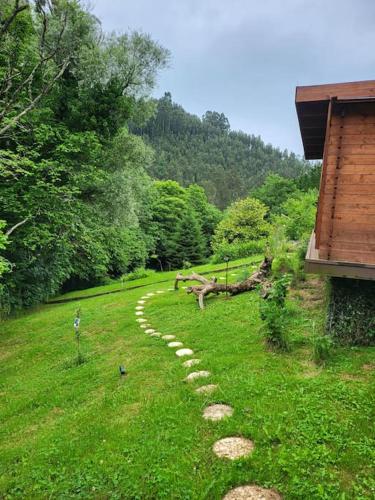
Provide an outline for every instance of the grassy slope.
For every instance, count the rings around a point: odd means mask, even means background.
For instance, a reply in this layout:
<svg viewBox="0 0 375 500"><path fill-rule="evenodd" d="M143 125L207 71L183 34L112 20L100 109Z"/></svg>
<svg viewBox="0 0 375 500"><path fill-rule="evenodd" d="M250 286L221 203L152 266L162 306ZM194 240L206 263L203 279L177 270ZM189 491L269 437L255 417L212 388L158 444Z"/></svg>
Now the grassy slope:
<svg viewBox="0 0 375 500"><path fill-rule="evenodd" d="M76 298L117 291L127 290L136 287L148 285L155 283L172 282L174 279L178 271L174 270L175 271L163 272L158 272L147 277L133 281L123 283L119 280L113 280L110 284L93 287L88 289L72 291L61 296L57 296L51 299L51 303L55 300ZM216 271L225 268L225 264L210 264L212 263L196 266L192 269L180 271L186 274L194 271L200 273L207 273ZM254 255L254 256L236 260L230 262L229 267L234 268L242 266L246 267L246 264L250 263L260 263L263 257L262 255Z"/></svg>
<svg viewBox="0 0 375 500"><path fill-rule="evenodd" d="M146 304L146 316L155 328L165 333L173 333L202 359L201 368L213 372L209 382L220 384L220 390L210 396L196 395L193 390L200 383L188 384L181 382L188 372L164 342L145 335L135 322L134 307L141 294L161 287L151 285L146 288L64 304L43 306L40 310L1 325L0 420L0 497L7 495L25 498L58 497L202 499L218 499L232 486L250 482L276 488L287 498L373 498L375 487L371 465L374 455L373 427L374 385L372 368L375 363L375 349L339 349L328 366L320 371L310 361L309 338L312 320L322 323L322 307L320 301L312 301L306 290L296 291L291 300L290 331L294 341L293 351L288 354L276 354L267 350L262 341L256 293L244 294L228 300L223 297L209 298L205 312L198 311L193 298L181 291L156 295ZM230 435L243 435L255 440L256 450L250 458L234 462L217 459L210 450L215 440ZM234 417L218 423L206 422L201 417L202 410L208 402L227 402L235 408ZM75 311L79 304L82 308L82 347L88 362L78 367L72 364L75 348L71 326ZM124 362L130 374L119 381L118 366Z"/></svg>

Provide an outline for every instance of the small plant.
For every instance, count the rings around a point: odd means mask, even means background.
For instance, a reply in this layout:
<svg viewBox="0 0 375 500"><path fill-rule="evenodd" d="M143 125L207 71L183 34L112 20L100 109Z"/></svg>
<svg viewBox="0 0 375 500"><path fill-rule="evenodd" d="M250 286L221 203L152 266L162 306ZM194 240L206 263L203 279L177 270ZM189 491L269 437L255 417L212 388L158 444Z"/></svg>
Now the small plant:
<svg viewBox="0 0 375 500"><path fill-rule="evenodd" d="M284 350L289 350L290 346L288 337L286 332L287 314L287 310L285 306L285 302L290 282L290 276L285 275L274 281L270 289L269 289L260 306L260 310L261 318L264 322L267 342L272 346Z"/></svg>
<svg viewBox="0 0 375 500"><path fill-rule="evenodd" d="M312 338L313 354L313 358L316 364L324 365L326 361L330 358L332 354L332 350L334 346L334 341L330 336L326 334L320 335L315 332L315 326L313 323L313 334Z"/></svg>

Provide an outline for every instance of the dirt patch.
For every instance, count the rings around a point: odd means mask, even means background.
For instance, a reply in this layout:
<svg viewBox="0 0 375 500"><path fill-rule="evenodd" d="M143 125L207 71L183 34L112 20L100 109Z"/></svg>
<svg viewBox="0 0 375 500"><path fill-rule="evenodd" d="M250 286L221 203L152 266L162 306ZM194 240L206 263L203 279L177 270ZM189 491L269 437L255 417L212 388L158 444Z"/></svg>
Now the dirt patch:
<svg viewBox="0 0 375 500"><path fill-rule="evenodd" d="M218 457L223 458L227 458L231 460L235 460L250 455L254 449L254 443L250 440L245 438L239 437L228 437L220 440L215 443L213 447L213 451Z"/></svg>
<svg viewBox="0 0 375 500"><path fill-rule="evenodd" d="M375 364L369 363L365 363L367 364L362 365L362 370L366 371L370 371L370 372L375 370Z"/></svg>
<svg viewBox="0 0 375 500"><path fill-rule="evenodd" d="M343 373L339 375L339 378L344 381L364 381L364 378L361 377L357 375L347 373Z"/></svg>
<svg viewBox="0 0 375 500"><path fill-rule="evenodd" d="M281 500L282 497L278 494L275 490L267 489L254 485L248 485L244 486L241 486L234 489L229 492L224 496L223 500Z"/></svg>

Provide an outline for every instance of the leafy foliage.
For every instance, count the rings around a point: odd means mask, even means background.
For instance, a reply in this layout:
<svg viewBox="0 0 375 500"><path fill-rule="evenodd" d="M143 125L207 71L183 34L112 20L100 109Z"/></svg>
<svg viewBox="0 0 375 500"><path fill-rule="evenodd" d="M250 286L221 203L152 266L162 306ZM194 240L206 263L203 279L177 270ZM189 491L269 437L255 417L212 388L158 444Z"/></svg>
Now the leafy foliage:
<svg viewBox="0 0 375 500"><path fill-rule="evenodd" d="M267 236L270 229L269 224L265 221L266 207L260 202L251 198L245 198L236 202L228 208L222 220L218 225L215 232L213 244L214 248L222 243L234 244L244 242L255 240Z"/></svg>
<svg viewBox="0 0 375 500"><path fill-rule="evenodd" d="M202 119L185 111L182 107L172 101L171 93L166 93L163 98L156 101L157 113L145 126L133 126L133 130L147 140L155 150L155 159L149 169L151 176L160 179L174 179L184 186L198 184L204 188L210 201L222 209L239 199L246 197L251 190L261 185L268 174L274 172L286 177L293 178L310 171L311 166L292 153L281 151L264 142L258 137L240 132L231 131L227 117L223 114L213 111L207 111Z"/></svg>
<svg viewBox="0 0 375 500"><path fill-rule="evenodd" d="M289 284L290 286L290 278L287 274L273 281L272 285L265 298L261 303L260 308L261 319L265 322L265 333L267 341L271 346L284 350L289 350L289 342L286 330L287 311L285 303Z"/></svg>
<svg viewBox="0 0 375 500"><path fill-rule="evenodd" d="M331 289L327 325L328 331L338 344L360 345L375 345L375 308L374 304L375 284L373 281L358 280L342 278L331 278Z"/></svg>

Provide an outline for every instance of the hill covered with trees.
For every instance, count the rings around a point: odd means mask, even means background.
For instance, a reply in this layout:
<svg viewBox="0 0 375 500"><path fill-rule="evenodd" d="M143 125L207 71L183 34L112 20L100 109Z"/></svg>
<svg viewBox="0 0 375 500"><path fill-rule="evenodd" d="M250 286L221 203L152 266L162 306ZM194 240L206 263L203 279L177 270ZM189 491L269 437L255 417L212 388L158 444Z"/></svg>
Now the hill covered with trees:
<svg viewBox="0 0 375 500"><path fill-rule="evenodd" d="M291 178L298 177L309 170L309 165L294 154L283 151L263 142L261 138L238 131L232 131L227 117L222 113L207 110L202 119L187 112L179 105L173 102L171 94L167 92L162 99L155 101L156 113L144 126L133 126L133 131L144 138L147 144L151 145L155 152L154 159L148 171L152 177L159 179L174 179L184 186L195 183L204 188L210 201L222 209L237 199L245 197L251 190L261 185L269 173L276 173L282 176Z"/></svg>

